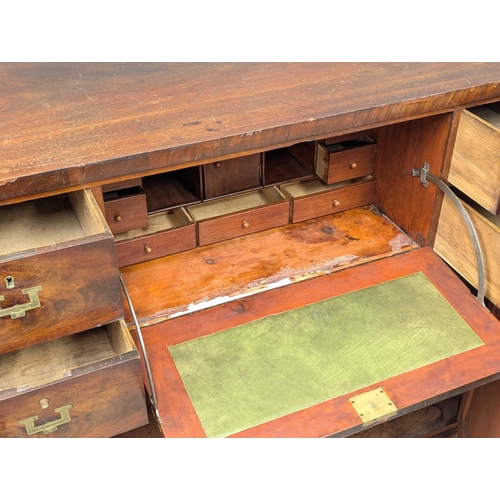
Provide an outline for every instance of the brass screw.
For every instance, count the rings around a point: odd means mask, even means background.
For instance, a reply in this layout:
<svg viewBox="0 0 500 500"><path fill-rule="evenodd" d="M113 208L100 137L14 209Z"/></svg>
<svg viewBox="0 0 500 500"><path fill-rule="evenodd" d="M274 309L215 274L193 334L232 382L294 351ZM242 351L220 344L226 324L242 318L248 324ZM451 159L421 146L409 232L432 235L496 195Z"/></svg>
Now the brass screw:
<svg viewBox="0 0 500 500"><path fill-rule="evenodd" d="M243 221L242 226L244 228L248 228L250 224L249 223L248 221Z"/></svg>
<svg viewBox="0 0 500 500"><path fill-rule="evenodd" d="M152 252L152 248L148 245L145 245L144 247L144 251L148 254L150 254Z"/></svg>
<svg viewBox="0 0 500 500"><path fill-rule="evenodd" d="M333 206L336 207L340 206L340 204L339 200L333 200Z"/></svg>
<svg viewBox="0 0 500 500"><path fill-rule="evenodd" d="M357 163L356 162L352 162L351 161L350 166L351 169L355 169L357 167Z"/></svg>
<svg viewBox="0 0 500 500"><path fill-rule="evenodd" d="M114 218L116 222L120 222L122 220L122 216L120 215L116 215Z"/></svg>

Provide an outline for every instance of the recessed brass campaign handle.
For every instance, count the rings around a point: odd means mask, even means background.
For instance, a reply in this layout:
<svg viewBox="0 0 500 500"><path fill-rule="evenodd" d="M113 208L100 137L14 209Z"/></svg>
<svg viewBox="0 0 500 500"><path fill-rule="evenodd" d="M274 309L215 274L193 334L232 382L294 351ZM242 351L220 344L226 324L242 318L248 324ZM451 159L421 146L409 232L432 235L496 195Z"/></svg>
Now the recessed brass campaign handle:
<svg viewBox="0 0 500 500"><path fill-rule="evenodd" d="M21 304L17 304L8 308L2 309L0 306L0 317L2 317L10 315L11 319L15 319L26 316L26 311L36 308L40 307L40 302L37 291L38 292L42 290L42 286L37 286L21 290L23 294L28 295L29 301L28 303ZM0 294L0 301L4 301L4 296Z"/></svg>
<svg viewBox="0 0 500 500"><path fill-rule="evenodd" d="M46 434L57 431L58 426L62 425L71 421L69 411L73 406L70 404L59 408L55 408L54 413L60 413L61 417L57 420L46 423L37 427L36 427L34 423L39 418L36 416L30 417L26 419L19 421L19 425L24 425L28 435L32 435L37 433L42 432Z"/></svg>

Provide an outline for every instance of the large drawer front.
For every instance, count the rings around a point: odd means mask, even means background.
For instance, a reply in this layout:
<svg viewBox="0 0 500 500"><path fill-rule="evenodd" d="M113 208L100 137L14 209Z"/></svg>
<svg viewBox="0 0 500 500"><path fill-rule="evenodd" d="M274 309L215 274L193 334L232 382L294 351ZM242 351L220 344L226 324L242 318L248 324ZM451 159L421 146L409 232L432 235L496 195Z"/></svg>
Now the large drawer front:
<svg viewBox="0 0 500 500"><path fill-rule="evenodd" d="M114 321L123 316L120 283L113 237L90 191L86 190L71 194L72 205L56 200L41 200L0 208L0 231L2 235L10 235L16 241L0 243L0 353L16 350L39 342L43 342Z"/></svg>
<svg viewBox="0 0 500 500"><path fill-rule="evenodd" d="M450 200L445 196L440 215L434 247L435 251L452 267L477 289L478 285L478 272L474 248L464 221L456 208ZM485 296L495 304L500 306L500 215L495 217L477 205L473 208L464 202L462 203L469 215L476 230L482 251L484 260L486 285L485 290Z"/></svg>
<svg viewBox="0 0 500 500"><path fill-rule="evenodd" d="M452 158L448 181L457 188L492 214L498 214L500 209L500 103L462 111Z"/></svg>
<svg viewBox="0 0 500 500"><path fill-rule="evenodd" d="M0 355L0 437L110 437L146 424L148 420L139 356L124 322L120 321L103 327L29 347L22 350Z"/></svg>

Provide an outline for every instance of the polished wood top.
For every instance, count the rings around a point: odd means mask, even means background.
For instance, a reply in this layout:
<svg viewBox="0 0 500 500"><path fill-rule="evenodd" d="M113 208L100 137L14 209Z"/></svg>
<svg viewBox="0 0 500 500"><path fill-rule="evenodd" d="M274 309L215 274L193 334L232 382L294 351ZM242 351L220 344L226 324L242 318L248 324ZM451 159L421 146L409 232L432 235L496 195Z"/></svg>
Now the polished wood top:
<svg viewBox="0 0 500 500"><path fill-rule="evenodd" d="M235 156L242 153L262 151L310 139L316 139L452 110L500 98L500 63L136 63L1 63L0 71L0 204L153 173Z"/></svg>

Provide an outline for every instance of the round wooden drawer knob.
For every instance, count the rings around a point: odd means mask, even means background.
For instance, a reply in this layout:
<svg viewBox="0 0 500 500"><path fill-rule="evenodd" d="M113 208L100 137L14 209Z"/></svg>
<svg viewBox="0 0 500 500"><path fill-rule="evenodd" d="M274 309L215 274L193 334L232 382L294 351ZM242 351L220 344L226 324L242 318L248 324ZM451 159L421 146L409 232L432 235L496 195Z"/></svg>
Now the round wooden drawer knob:
<svg viewBox="0 0 500 500"><path fill-rule="evenodd" d="M340 201L336 199L334 200L333 201L333 206L335 207L339 207L340 205Z"/></svg>
<svg viewBox="0 0 500 500"><path fill-rule="evenodd" d="M250 224L249 223L248 221L243 221L242 226L244 228L248 228Z"/></svg>
<svg viewBox="0 0 500 500"><path fill-rule="evenodd" d="M152 248L148 245L145 245L144 248L145 253L150 254L152 252Z"/></svg>
<svg viewBox="0 0 500 500"><path fill-rule="evenodd" d="M353 169L357 168L357 163L355 162L351 162L350 164L350 168Z"/></svg>
<svg viewBox="0 0 500 500"><path fill-rule="evenodd" d="M120 215L116 215L114 218L116 222L118 222L122 221L122 216Z"/></svg>

